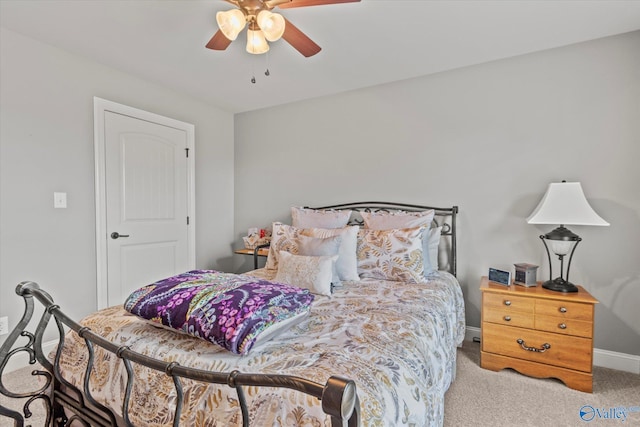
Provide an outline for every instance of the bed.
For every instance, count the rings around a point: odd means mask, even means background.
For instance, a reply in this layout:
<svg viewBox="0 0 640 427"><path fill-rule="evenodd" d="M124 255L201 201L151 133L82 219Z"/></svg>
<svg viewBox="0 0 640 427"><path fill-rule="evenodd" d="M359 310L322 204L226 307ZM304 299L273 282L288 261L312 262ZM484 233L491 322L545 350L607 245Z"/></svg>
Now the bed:
<svg viewBox="0 0 640 427"><path fill-rule="evenodd" d="M357 254L361 278L333 283L329 294L315 290L309 314L268 339L257 340L246 354L236 354L223 347L145 320L118 306L102 309L77 323L67 317L46 292L31 282L19 284L15 291L25 299L25 315L0 349L0 374L11 356L25 351L45 369L37 373L51 380L28 396L50 402L50 417L59 425L69 425L74 421L84 425L307 426L339 426L443 425L445 392L455 379L456 349L462 343L465 328L463 295L456 279L456 209L392 203L366 202L303 209L312 216L319 212L350 212L346 227L358 227ZM399 220L396 214L417 215L432 209L428 227L405 228L420 239L420 253L435 255L436 266L415 279L396 263L389 264L384 252L393 245L385 237L393 234L395 245L409 245L407 236L380 225L379 231L368 230L366 219ZM271 249L280 253L280 266L260 269L240 275L241 279L279 283L290 253L297 259L329 258L321 256L303 256L288 246L292 231L311 230L298 220L298 226L274 225L274 238ZM42 354L43 331L52 316L59 329L62 343L53 355ZM33 297L46 306L34 334L25 330L33 313ZM20 426L24 415L0 405L0 417L7 417ZM426 231L438 231L435 254L427 245ZM426 264L405 252L402 265ZM7 390L0 382L0 393L10 397L27 397ZM17 342L21 336L29 342L20 346ZM388 273L403 280L388 280ZM338 239L341 250L345 239ZM360 243L368 238L372 245Z"/></svg>

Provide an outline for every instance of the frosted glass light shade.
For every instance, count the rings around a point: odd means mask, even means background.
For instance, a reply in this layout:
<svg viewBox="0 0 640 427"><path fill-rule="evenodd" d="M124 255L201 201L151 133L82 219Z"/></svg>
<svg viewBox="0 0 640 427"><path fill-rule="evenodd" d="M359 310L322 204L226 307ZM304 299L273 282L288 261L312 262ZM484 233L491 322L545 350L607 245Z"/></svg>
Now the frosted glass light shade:
<svg viewBox="0 0 640 427"><path fill-rule="evenodd" d="M273 42L279 40L283 35L285 28L285 20L282 15L265 10L261 10L257 16L257 23L267 40Z"/></svg>
<svg viewBox="0 0 640 427"><path fill-rule="evenodd" d="M266 40L262 31L258 30L253 30L249 29L247 33L247 44L246 49L248 53L255 54L260 54L265 53L269 50L269 46Z"/></svg>
<svg viewBox="0 0 640 427"><path fill-rule="evenodd" d="M575 244L575 241L554 240L550 240L551 247L554 254L559 255L566 256L571 250Z"/></svg>
<svg viewBox="0 0 640 427"><path fill-rule="evenodd" d="M531 224L550 224L573 225L607 226L610 225L593 210L586 199L580 183L578 182L562 182L560 183L551 183L542 199L536 208L527 219L527 222Z"/></svg>
<svg viewBox="0 0 640 427"><path fill-rule="evenodd" d="M240 32L243 30L246 24L246 19L244 13L238 9L234 9L224 12L221 11L216 13L216 20L219 28L228 40L235 40Z"/></svg>

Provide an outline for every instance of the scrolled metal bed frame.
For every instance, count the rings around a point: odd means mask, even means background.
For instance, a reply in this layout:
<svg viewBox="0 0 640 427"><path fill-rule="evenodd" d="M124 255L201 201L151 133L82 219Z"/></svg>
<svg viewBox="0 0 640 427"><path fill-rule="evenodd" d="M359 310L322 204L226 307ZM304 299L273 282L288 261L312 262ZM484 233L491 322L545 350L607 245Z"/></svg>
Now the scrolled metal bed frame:
<svg viewBox="0 0 640 427"><path fill-rule="evenodd" d="M16 293L24 299L25 308L22 317L0 348L0 394L13 399L26 399L21 413L0 404L0 420L12 418L15 427L23 427L26 421L32 414L31 405L36 401L44 402L46 410L46 426L69 426L75 422L88 426L132 426L129 416L129 405L134 379L132 363L152 369L159 375L167 375L173 379L176 397L173 426L178 427L183 402L182 379L188 379L206 383L226 385L235 389L242 415L243 426L249 426L248 408L243 390L244 386L278 387L296 390L319 399L324 412L331 417L332 427L355 427L360 425L360 408L355 384L352 380L337 376L331 376L324 385L297 376L233 372L215 372L186 367L174 362L168 362L152 358L136 352L125 346L119 346L105 339L68 317L54 301L50 295L33 282L22 282L16 288ZM124 364L127 374L127 381L121 418L93 398L89 385L93 364L95 345L117 356ZM426 206L381 202L359 202L315 208L313 209L348 209L359 212L436 210L435 224L443 227L442 236L450 240L448 271L456 275L456 215L459 207L445 208L435 208ZM59 362L65 343L65 327L84 339L87 348L88 358L82 391L63 378L59 369ZM25 392L13 392L7 389L1 378L10 358L21 353L27 353L31 365L38 363L45 370L35 369L31 375L44 377L44 384L39 389ZM53 362L44 354L43 341L45 330L52 317L58 330L58 345ZM33 333L28 330L35 312L34 298L42 304L43 311ZM362 219L355 213L349 223L362 225ZM26 343L18 345L17 340L26 339Z"/></svg>
<svg viewBox="0 0 640 427"><path fill-rule="evenodd" d="M0 393L11 398L30 398L24 405L25 416L0 404L0 416L12 418L15 426L23 427L25 418L31 417L30 405L34 401L43 399L47 408L47 425L66 426L77 420L88 426L133 426L127 413L134 379L132 363L144 366L171 377L174 382L177 398L173 426L178 427L182 407L183 397L181 379L189 379L208 383L228 385L236 390L243 418L243 426L249 426L248 410L242 386L282 387L296 390L321 399L323 412L331 416L332 425L354 427L359 424L359 410L355 384L352 380L334 376L330 377L325 384L319 384L296 376L243 373L236 371L228 373L214 372L185 367L174 362L170 363L145 356L132 350L126 346L118 346L72 320L54 302L50 295L33 282L21 282L15 292L25 300L25 310L22 318L0 349L0 373L2 373L10 357L21 352L28 353L30 364L40 363L45 370L34 370L31 374L45 376L46 382L39 390L25 393L15 393L8 390L0 378ZM93 358L95 345L118 356L126 366L127 382L121 419L93 398L89 386L90 375L93 368ZM64 326L74 331L85 341L89 355L82 392L63 378L58 368L65 338ZM59 344L52 364L41 349L44 331L52 316L59 331ZM25 330L34 315L34 297L45 307L34 334ZM13 344L21 337L27 337L27 344L12 349ZM67 408L74 414L68 418L63 408Z"/></svg>

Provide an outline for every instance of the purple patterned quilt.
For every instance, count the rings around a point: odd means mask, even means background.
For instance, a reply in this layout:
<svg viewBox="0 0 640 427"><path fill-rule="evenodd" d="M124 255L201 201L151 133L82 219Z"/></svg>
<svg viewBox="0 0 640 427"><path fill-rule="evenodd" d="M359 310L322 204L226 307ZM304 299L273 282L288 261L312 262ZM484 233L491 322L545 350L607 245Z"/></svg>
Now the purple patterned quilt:
<svg viewBox="0 0 640 427"><path fill-rule="evenodd" d="M133 314L219 345L236 354L247 354L261 334L274 325L303 313L308 313L314 297L308 290L285 284L277 283L254 277L220 272L212 270L195 270L164 279L136 290L127 299L124 304L124 309Z"/></svg>

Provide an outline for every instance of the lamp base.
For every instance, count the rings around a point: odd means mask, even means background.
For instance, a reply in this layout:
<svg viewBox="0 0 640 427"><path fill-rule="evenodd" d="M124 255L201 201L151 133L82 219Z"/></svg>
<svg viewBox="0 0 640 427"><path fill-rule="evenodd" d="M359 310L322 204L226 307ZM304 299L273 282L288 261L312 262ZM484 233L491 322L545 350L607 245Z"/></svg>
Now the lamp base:
<svg viewBox="0 0 640 427"><path fill-rule="evenodd" d="M568 293L574 292L578 292L578 288L573 284L560 277L544 282L542 285L543 288L548 289L552 291Z"/></svg>

